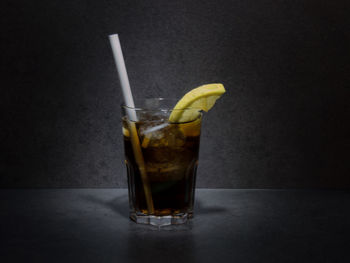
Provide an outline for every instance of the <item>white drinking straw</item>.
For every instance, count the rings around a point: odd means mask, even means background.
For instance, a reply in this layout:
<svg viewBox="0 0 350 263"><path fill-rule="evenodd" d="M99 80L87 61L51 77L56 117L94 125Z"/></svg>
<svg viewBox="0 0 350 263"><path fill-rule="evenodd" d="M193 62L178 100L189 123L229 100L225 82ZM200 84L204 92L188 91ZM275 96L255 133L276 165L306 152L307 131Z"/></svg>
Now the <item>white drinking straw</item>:
<svg viewBox="0 0 350 263"><path fill-rule="evenodd" d="M135 108L135 107L132 94L128 77L125 64L121 47L118 34L114 34L109 36L111 46L113 53L114 59L116 64L120 82L124 99L124 101L125 105L129 108ZM136 112L133 110L129 110L128 108L127 112L129 119L133 121L137 121L137 119Z"/></svg>
<svg viewBox="0 0 350 263"><path fill-rule="evenodd" d="M129 119L128 123L129 127L132 146L136 162L138 166L140 172L148 210L149 214L154 214L154 206L147 174L144 159L142 154L141 147L135 123L137 120L137 116L135 110L126 109ZM119 39L118 34L114 34L109 36L110 42L118 72L123 95L125 104L128 107L134 109L135 107L127 73L123 56Z"/></svg>

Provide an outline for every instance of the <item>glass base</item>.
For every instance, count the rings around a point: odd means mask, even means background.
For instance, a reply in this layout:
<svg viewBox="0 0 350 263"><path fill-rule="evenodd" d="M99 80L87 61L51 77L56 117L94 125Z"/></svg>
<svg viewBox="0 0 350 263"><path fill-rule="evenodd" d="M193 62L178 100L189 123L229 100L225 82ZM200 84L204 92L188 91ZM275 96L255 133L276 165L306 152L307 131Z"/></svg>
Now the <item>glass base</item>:
<svg viewBox="0 0 350 263"><path fill-rule="evenodd" d="M137 214L132 212L131 214L130 212L130 218L135 222L139 224L144 224L158 226L177 225L187 223L188 219L192 218L192 214L190 214L186 213L177 215L159 216Z"/></svg>

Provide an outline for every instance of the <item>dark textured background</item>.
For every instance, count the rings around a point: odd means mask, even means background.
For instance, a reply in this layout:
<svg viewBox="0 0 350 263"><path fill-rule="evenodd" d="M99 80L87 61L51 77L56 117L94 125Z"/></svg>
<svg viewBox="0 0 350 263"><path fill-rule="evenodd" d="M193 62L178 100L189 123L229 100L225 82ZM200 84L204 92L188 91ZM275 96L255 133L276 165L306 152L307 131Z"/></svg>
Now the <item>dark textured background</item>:
<svg viewBox="0 0 350 263"><path fill-rule="evenodd" d="M120 114L121 93L107 35L119 32L133 91L136 97L182 96L185 92L199 85L212 82L222 82L228 91L205 117L202 138L198 176L198 187L254 188L277 187L350 187L349 164L350 8L348 1L293 0L281 1L270 0L166 1L109 1L7 0L0 3L0 35L1 73L0 106L0 187L125 187L126 183L121 135Z"/></svg>

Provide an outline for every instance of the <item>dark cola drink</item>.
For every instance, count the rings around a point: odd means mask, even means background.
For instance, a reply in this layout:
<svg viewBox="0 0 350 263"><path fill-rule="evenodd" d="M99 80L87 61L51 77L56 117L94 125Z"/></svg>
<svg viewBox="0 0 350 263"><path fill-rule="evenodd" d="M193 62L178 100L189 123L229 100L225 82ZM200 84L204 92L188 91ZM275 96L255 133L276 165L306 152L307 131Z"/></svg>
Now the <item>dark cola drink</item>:
<svg viewBox="0 0 350 263"><path fill-rule="evenodd" d="M147 113L140 121L132 122L125 116L123 118L123 129L125 153L125 162L127 167L130 209L130 216L135 222L152 224L152 219L159 219L154 224L161 225L163 221L169 224L173 224L182 223L193 216L194 193L200 140L201 116L190 122L184 123L169 123L167 117L154 115ZM142 168L139 162L135 156L135 150L133 149L132 140L133 133L137 133L137 137L143 160ZM150 206L147 201L145 189L150 192L153 207L150 211ZM141 169L145 170L144 178L142 176ZM145 186L145 180L147 180L147 189ZM134 124L135 130L131 129Z"/></svg>

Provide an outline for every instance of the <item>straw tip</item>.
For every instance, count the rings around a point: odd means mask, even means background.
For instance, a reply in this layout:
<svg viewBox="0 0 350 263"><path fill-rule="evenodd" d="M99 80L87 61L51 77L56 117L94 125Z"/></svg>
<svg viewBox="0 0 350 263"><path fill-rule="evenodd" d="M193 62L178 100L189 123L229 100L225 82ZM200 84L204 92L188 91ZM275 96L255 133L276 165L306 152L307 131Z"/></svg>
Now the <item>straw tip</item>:
<svg viewBox="0 0 350 263"><path fill-rule="evenodd" d="M118 38L118 34L113 34L109 35L109 38L111 39Z"/></svg>

